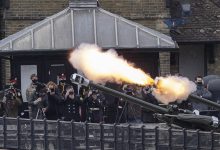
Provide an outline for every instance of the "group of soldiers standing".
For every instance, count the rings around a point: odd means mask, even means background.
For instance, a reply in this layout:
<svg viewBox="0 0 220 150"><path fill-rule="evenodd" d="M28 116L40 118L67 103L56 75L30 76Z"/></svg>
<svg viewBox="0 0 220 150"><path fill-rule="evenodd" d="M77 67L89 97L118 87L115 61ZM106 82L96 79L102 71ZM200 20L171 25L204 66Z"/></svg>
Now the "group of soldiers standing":
<svg viewBox="0 0 220 150"><path fill-rule="evenodd" d="M9 117L15 117L19 116L23 117L24 114L28 112L29 118L38 119L42 119L55 120L60 119L66 121L72 120L77 122L82 121L82 122L86 121L94 123L104 122L107 123L117 123L128 122L132 118L128 116L133 116L133 120L137 120L136 115L134 111L139 109L135 109L134 105L130 104L124 99L116 98L112 96L104 94L100 91L95 89L91 89L87 87L81 87L79 92L75 90L74 85L71 85L66 82L66 78L63 73L59 78L59 83L58 85L51 81L46 84L39 82L36 74L30 75L31 83L26 90L26 96L28 104L28 108L23 108L23 101L21 91L18 89L16 87L17 80L12 80L10 86L4 90L4 95L2 103L2 110L4 111L2 115L5 115ZM117 89L127 94L132 95L135 94L130 87L127 85Z"/></svg>
<svg viewBox="0 0 220 150"><path fill-rule="evenodd" d="M84 89L82 95L78 95L74 89L73 85L67 84L65 75L62 74L59 78L59 84L57 85L51 81L46 84L41 83L37 81L38 79L34 73L31 77L32 82L28 89L26 90L27 100L29 104L29 109L30 111L29 116L37 119L41 119L45 118L49 120L54 120L61 119L65 121L69 121L72 120L78 122L87 120L91 122L101 122L101 102L97 96L97 92L93 90L88 93Z"/></svg>
<svg viewBox="0 0 220 150"><path fill-rule="evenodd" d="M36 74L30 75L31 83L26 90L26 96L28 104L28 108L23 108L23 101L21 91L16 88L17 79L11 80L10 85L4 92L3 100L0 106L0 110L3 110L0 115L5 115L9 117L15 117L24 115L25 111L29 113L29 118L38 119L42 119L55 120L60 119L66 121L70 121L72 120L77 122L84 121L95 123L103 122L108 123L141 122L145 123L150 122L157 122L157 120L154 116L152 111L144 109L139 106L126 101L126 100L107 95L95 89L90 89L87 87L81 87L79 91L74 90L74 85L67 84L65 75L61 74L59 77L59 81L58 85L51 81L46 84L39 82ZM158 101L154 97L151 92L151 87L135 87L131 85L123 84L125 85L119 85L118 90L132 96L137 97L146 101L154 104L159 105ZM203 85L201 77L196 77L197 90L194 94L211 100L210 92L205 89ZM179 106L188 109L199 110L199 111L208 109L206 105L195 103L191 103L186 101Z"/></svg>

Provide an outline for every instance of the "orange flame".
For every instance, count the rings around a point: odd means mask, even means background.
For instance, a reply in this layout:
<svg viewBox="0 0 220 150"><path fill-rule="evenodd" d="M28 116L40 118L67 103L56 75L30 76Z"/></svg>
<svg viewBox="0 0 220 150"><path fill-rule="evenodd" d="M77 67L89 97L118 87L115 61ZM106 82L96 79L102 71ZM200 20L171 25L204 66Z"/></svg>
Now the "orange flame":
<svg viewBox="0 0 220 150"><path fill-rule="evenodd" d="M171 76L165 77L160 77L156 78L156 84L153 78L152 78L142 70L139 68L135 68L133 64L124 59L120 56L119 56L115 50L111 49L105 52L100 49L97 45L86 44L82 44L70 54L69 60L74 67L81 72L90 80L97 83L114 82L120 83L123 82L144 86L151 85L156 85L156 88L154 88L152 93L155 97L157 99L161 102L167 104L171 102L178 101L186 100L190 93L194 92L196 89L196 85L191 81L184 77Z"/></svg>
<svg viewBox="0 0 220 150"><path fill-rule="evenodd" d="M112 50L112 49L105 52L102 51L98 46L94 45L85 44L81 44L78 49L74 50L71 54L69 60L75 68L82 71L87 78L94 81L94 82L101 83L108 81L117 82L117 83L126 82L128 83L141 85L143 86L147 85L151 85L155 82L154 81L150 76L140 69L139 68L135 68L134 65L128 62L117 54L116 51Z"/></svg>
<svg viewBox="0 0 220 150"><path fill-rule="evenodd" d="M165 77L160 77L156 78L156 87L153 91L153 95L159 100L163 103L168 104L168 103L176 101L181 102L182 100L186 100L189 95L190 94L196 90L196 86L193 82L189 80L185 77L175 76L169 76Z"/></svg>

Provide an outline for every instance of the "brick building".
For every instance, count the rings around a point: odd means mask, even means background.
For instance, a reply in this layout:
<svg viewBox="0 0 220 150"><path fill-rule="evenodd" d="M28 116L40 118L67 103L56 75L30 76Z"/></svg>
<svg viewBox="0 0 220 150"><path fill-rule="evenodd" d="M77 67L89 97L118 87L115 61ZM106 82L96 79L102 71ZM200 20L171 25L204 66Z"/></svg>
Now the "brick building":
<svg viewBox="0 0 220 150"><path fill-rule="evenodd" d="M6 6L4 6L2 11L3 15L2 21L4 26L0 29L4 33L3 37L6 37L15 33L33 24L66 8L69 4L69 0L40 0L36 1L32 0L26 1L14 0L10 0L6 9ZM166 4L164 0L146 1L143 0L139 1L126 1L120 0L116 1L108 0L100 0L99 2L101 7L104 9L122 16L128 19L136 22L166 34L168 34L169 30L163 22L164 19L170 17L169 12L169 8L166 8ZM159 74L163 75L170 73L170 52L164 51L166 52L159 52L158 55L159 59L159 63L157 69L159 69ZM5 55L2 59L1 82L5 85L13 72L13 68L11 68L10 60L14 58Z"/></svg>
<svg viewBox="0 0 220 150"><path fill-rule="evenodd" d="M186 20L186 24L175 27L176 33L171 32L171 36L177 41L180 46L179 53L173 52L160 52L159 55L160 69L159 74L163 75L171 73L172 74L180 72L182 74L192 79L195 75L220 74L219 63L219 32L220 27L219 19L219 2L214 0L190 0L186 1L191 5L191 14L186 17L182 17ZM147 0L127 1L121 0L99 0L100 6L104 9L117 14L148 27L169 35L170 30L164 22L165 19L174 18L180 18L181 5L180 0L170 0L166 1L162 0L153 0L155 1ZM0 32L1 30L1 38L6 37L20 30L60 11L69 6L69 0L53 0L55 1L47 0L40 0L36 1L32 0L28 1L10 0L6 0L1 5L0 13L1 21ZM11 72L9 60L9 57L3 56L1 62L1 81L3 84L7 82L10 76Z"/></svg>
<svg viewBox="0 0 220 150"><path fill-rule="evenodd" d="M163 22L165 18L169 17L169 9L166 8L166 3L161 0L153 1L155 2L135 1L114 1L100 0L101 7L87 8L88 6L79 5L75 6L70 4L69 8L69 1L47 1L43 0L35 1L26 1L10 0L10 7L3 9L3 29L6 38L0 42L1 48L2 60L1 75L2 83L5 84L11 76L17 76L19 79L24 80L25 72L27 68L35 72L40 76L40 80L44 82L51 80L56 80L57 71L66 72L67 76L75 71L66 59L68 49L76 46L81 42L96 43L105 49L114 48L127 59L137 64L137 66L148 72L154 77L159 74L164 75L170 73L170 51L176 51L177 45L170 37L166 35L169 31ZM140 24L135 23L126 19L130 19ZM107 10L117 14L110 14ZM27 81L21 81L20 85L22 88L22 83ZM73 0L76 3L81 1ZM148 4L153 6L148 8ZM119 16L119 15L127 18L125 19ZM138 12L137 7L141 8ZM151 29L143 26L151 27ZM48 3L51 6L48 8ZM95 0L89 2L96 2Z"/></svg>
<svg viewBox="0 0 220 150"><path fill-rule="evenodd" d="M204 76L210 74L215 74L220 75L220 69L219 65L220 61L220 17L220 5L219 1L215 0L188 0L188 4L190 4L190 13L186 16L182 16L178 8L181 8L181 0L172 0L171 13L171 17L176 20L181 19L184 23L172 28L177 32L171 32L171 36L178 42L179 48L179 52L178 56L179 62L179 72L184 75L192 79L197 75L201 75Z"/></svg>

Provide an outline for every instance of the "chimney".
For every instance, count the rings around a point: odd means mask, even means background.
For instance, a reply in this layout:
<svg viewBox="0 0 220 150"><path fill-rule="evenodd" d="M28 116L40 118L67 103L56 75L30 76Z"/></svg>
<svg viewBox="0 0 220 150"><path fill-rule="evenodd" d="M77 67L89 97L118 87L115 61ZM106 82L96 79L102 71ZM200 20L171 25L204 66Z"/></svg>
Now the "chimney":
<svg viewBox="0 0 220 150"><path fill-rule="evenodd" d="M98 1L96 0L70 0L69 3L69 7L72 8L96 8L98 4Z"/></svg>

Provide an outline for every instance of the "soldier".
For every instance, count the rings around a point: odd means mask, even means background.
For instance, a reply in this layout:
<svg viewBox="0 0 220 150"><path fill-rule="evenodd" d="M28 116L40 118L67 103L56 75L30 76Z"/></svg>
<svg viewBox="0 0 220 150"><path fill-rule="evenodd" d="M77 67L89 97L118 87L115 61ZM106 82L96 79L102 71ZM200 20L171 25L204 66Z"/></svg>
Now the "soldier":
<svg viewBox="0 0 220 150"><path fill-rule="evenodd" d="M125 99L119 98L117 99L116 100L117 111L116 118L116 123L123 123L127 122L127 111L126 113L127 110L127 106L126 108L127 104L127 101L123 100Z"/></svg>
<svg viewBox="0 0 220 150"><path fill-rule="evenodd" d="M40 110L43 114L42 110L42 108L41 106L45 104L42 104L43 100L43 98L45 95L45 88L46 86L42 83L38 82L38 78L36 74L32 74L30 77L31 81L32 81L30 85L26 90L26 96L29 106L29 118L36 118L37 120L39 113Z"/></svg>
<svg viewBox="0 0 220 150"><path fill-rule="evenodd" d="M66 89L65 99L64 103L63 112L63 116L65 121L69 121L74 120L72 121L79 122L81 120L80 113L80 108L82 105L82 100L81 102L80 97L75 95L74 90L72 86L68 86Z"/></svg>
<svg viewBox="0 0 220 150"><path fill-rule="evenodd" d="M211 100L212 96L211 92L210 92L204 87L204 83L202 78L201 76L197 76L195 79L195 83L197 84L197 89L193 94L197 95L197 96L205 98ZM192 102L192 109L196 112L194 113L199 114L199 112L203 110L207 110L209 109L208 106L202 103L194 102Z"/></svg>
<svg viewBox="0 0 220 150"><path fill-rule="evenodd" d="M80 99L82 103L80 111L81 115L81 120L82 122L86 121L87 115L87 103L89 96L90 98L91 92L88 91L90 91L88 87L86 87L82 86L80 89L79 94L80 92Z"/></svg>
<svg viewBox="0 0 220 150"><path fill-rule="evenodd" d="M5 110L5 115L8 117L15 117L13 118L17 117L19 112L19 108L22 104L22 100L17 96L14 90L15 89L9 89L5 90L5 95L3 99L3 102Z"/></svg>
<svg viewBox="0 0 220 150"><path fill-rule="evenodd" d="M0 116L1 118L4 114L4 110L5 112L4 107L3 99L4 95L4 91L2 89L0 92Z"/></svg>
<svg viewBox="0 0 220 150"><path fill-rule="evenodd" d="M65 96L66 88L69 86L66 81L66 77L64 73L62 73L59 77L59 82L58 87L59 91L62 96Z"/></svg>
<svg viewBox="0 0 220 150"><path fill-rule="evenodd" d="M21 103L21 105L19 105L18 111L18 115L22 117L24 114L23 110L24 112L23 106L23 100L21 92L21 90L17 88L17 77L12 77L9 82L9 85L7 89L5 90L11 89L17 98L20 99Z"/></svg>
<svg viewBox="0 0 220 150"><path fill-rule="evenodd" d="M142 93L144 101L157 105L158 105L158 102L156 98L152 95L151 87L150 86L146 86L148 87L143 88ZM154 112L150 110L145 110L147 109L142 108L142 122L145 123L156 123L159 121L153 116Z"/></svg>
<svg viewBox="0 0 220 150"><path fill-rule="evenodd" d="M98 123L102 121L102 112L101 99L98 99L98 92L95 90L93 90L90 97L88 98L86 103L87 105L87 120L93 123Z"/></svg>
<svg viewBox="0 0 220 150"><path fill-rule="evenodd" d="M61 114L60 109L62 103L64 99L63 98L59 92L59 91L56 84L54 82L50 81L47 84L47 94L45 102L46 100L47 102L47 106L44 110L45 115L48 120L56 120L60 118L61 118Z"/></svg>
<svg viewBox="0 0 220 150"><path fill-rule="evenodd" d="M13 115L13 117L22 116L23 112L22 106L23 102L22 96L21 94L21 90L16 88L17 82L17 77L15 77L10 79L10 83L9 86L5 90L3 100L4 105L5 103L5 108L7 112L7 113L11 113L13 114L8 114L12 117ZM8 108L13 107L14 109L15 110L11 110ZM18 114L17 115L17 116L14 115ZM13 106L10 106L11 105Z"/></svg>

